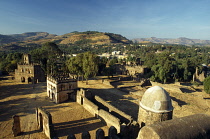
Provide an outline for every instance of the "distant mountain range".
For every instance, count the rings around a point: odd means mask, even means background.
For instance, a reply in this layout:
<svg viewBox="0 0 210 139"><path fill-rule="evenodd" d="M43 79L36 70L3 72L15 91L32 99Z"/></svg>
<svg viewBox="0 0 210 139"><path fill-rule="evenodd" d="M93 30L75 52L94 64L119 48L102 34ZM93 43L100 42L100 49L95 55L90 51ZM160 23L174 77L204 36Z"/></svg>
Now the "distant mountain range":
<svg viewBox="0 0 210 139"><path fill-rule="evenodd" d="M112 33L106 33L94 31L88 31L86 32L74 32L62 35L48 34L50 33L44 32L29 32L21 34L3 35L0 34L0 50L5 51L18 49L22 47L26 48L41 46L43 43L48 42L55 42L55 43L63 45L68 44L75 44L79 45L86 44L100 44L98 45L105 44L120 44L118 43L125 44L129 44L133 42L131 41L121 35Z"/></svg>
<svg viewBox="0 0 210 139"><path fill-rule="evenodd" d="M94 45L96 44L100 45L109 44L130 44L134 42L145 43L152 42L150 43L171 44L179 44L191 46L194 45L206 46L210 46L210 40L191 39L182 37L177 39L161 38L152 37L150 38L138 38L131 40L128 39L119 34L109 33L100 32L94 31L89 31L85 32L73 32L62 35L48 34L50 33L44 32L29 32L21 34L17 34L5 35L0 34L0 51L2 51L17 50L23 48L35 48L42 45L43 43L48 42L54 42L60 45L72 44L81 45L86 44L90 44Z"/></svg>
<svg viewBox="0 0 210 139"><path fill-rule="evenodd" d="M42 43L46 41L54 41L58 42L62 44L74 43L78 41L87 40L92 44L100 44L119 43L131 43L133 42L124 37L118 34L110 33L106 33L94 31L88 31L86 32L74 32L62 35L59 36L54 34L50 34L46 32L29 32L21 34L4 35L0 34L0 45L5 44L17 42L29 42Z"/></svg>
<svg viewBox="0 0 210 139"><path fill-rule="evenodd" d="M3 45L1 44L6 44L16 42L31 41L35 41L43 39L51 39L57 36L57 35L46 33L48 32L26 32L28 33L18 34L4 35L0 34L0 44Z"/></svg>
<svg viewBox="0 0 210 139"><path fill-rule="evenodd" d="M195 39L191 39L183 37L181 37L176 39L164 38L160 38L153 37L149 38L137 38L132 40L133 42L137 42L139 43L147 41L148 43L148 41L154 43L169 44L178 44L191 46L194 45L210 45L210 40L205 40Z"/></svg>

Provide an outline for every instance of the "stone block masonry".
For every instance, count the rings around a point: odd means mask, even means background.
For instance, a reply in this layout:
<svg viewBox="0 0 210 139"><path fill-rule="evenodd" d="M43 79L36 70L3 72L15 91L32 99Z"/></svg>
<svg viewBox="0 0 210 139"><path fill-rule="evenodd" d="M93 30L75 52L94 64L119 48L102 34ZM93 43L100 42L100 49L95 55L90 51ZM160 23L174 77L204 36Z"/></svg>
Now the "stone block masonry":
<svg viewBox="0 0 210 139"><path fill-rule="evenodd" d="M31 62L31 58L29 57L32 57L28 54L24 54L23 58L24 62L20 63L17 64L17 69L15 69L15 78L18 82L27 83L33 83L44 82L45 80L45 74L43 70L42 69L40 64L34 63Z"/></svg>
<svg viewBox="0 0 210 139"><path fill-rule="evenodd" d="M51 139L55 137L54 130L54 126L52 122L52 117L50 113L41 107L40 107L36 109L36 115L37 123L39 130L42 130L49 139Z"/></svg>
<svg viewBox="0 0 210 139"><path fill-rule="evenodd" d="M99 118L100 118L108 124L106 125L110 127L113 126L117 129L118 134L120 131L120 119L119 119L108 112L104 110L100 109L98 114Z"/></svg>
<svg viewBox="0 0 210 139"><path fill-rule="evenodd" d="M143 127L140 131L137 139L152 139L150 138L159 139L199 139L209 139L210 137L210 117L209 115L201 114L197 114L195 115L194 115L178 118L171 120L161 122Z"/></svg>
<svg viewBox="0 0 210 139"><path fill-rule="evenodd" d="M95 115L97 117L99 114L99 110L97 109L99 109L97 105L96 105L92 102L86 98L85 97L81 98L83 99L83 107L93 115Z"/></svg>
<svg viewBox="0 0 210 139"><path fill-rule="evenodd" d="M113 115L119 118L121 123L123 123L128 124L133 122L133 118L129 115L128 115L122 111L121 111L115 107L108 103L104 100L98 96L95 96L95 100L97 102L95 102L96 104L99 103L104 106L108 109L108 113L109 112Z"/></svg>
<svg viewBox="0 0 210 139"><path fill-rule="evenodd" d="M18 115L14 115L13 118L13 125L12 129L14 137L18 136L19 134L20 136L21 130L20 123L20 119Z"/></svg>

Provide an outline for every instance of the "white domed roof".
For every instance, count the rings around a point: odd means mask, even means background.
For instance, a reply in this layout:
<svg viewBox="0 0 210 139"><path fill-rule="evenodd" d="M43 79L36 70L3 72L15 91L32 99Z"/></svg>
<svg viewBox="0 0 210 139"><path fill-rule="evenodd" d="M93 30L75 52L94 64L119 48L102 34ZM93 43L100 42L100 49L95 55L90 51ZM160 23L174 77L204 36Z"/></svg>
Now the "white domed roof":
<svg viewBox="0 0 210 139"><path fill-rule="evenodd" d="M173 107L171 102L171 98L168 93L168 92L165 91L162 87L158 86L153 86L155 87L152 87L146 90L144 94L140 103L140 105L142 108L147 110L150 111L157 113L168 112L173 110Z"/></svg>

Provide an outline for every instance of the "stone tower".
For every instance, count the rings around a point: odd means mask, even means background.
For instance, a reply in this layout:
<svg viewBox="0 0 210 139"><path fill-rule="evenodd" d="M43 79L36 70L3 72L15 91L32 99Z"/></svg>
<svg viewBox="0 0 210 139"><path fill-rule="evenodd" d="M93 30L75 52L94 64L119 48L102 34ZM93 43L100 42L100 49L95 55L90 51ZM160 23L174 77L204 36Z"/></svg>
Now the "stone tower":
<svg viewBox="0 0 210 139"><path fill-rule="evenodd" d="M171 104L171 99L169 95L162 87L158 86L154 86L146 90L144 94L140 103L138 118L138 122L141 127L146 126L144 125L149 125L154 123L172 119L173 109L172 102Z"/></svg>
<svg viewBox="0 0 210 139"><path fill-rule="evenodd" d="M30 64L31 62L31 55L28 54L24 54L23 56L24 64Z"/></svg>

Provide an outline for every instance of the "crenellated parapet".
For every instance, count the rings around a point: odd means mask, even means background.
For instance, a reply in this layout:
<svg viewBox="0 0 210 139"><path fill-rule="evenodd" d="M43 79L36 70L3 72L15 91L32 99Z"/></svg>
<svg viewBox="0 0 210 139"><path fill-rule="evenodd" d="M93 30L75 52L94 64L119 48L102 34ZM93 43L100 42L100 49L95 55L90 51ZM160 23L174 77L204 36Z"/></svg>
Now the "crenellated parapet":
<svg viewBox="0 0 210 139"><path fill-rule="evenodd" d="M75 82L78 80L72 79L69 75L69 73L63 73L61 74L57 74L49 75L47 76L47 80L53 83L57 84L62 83Z"/></svg>

